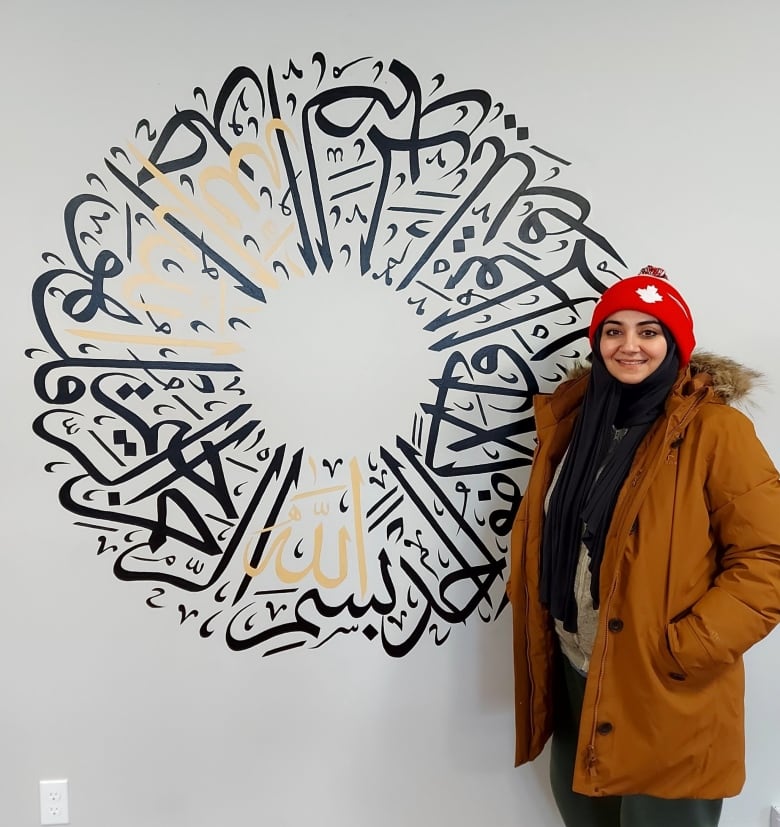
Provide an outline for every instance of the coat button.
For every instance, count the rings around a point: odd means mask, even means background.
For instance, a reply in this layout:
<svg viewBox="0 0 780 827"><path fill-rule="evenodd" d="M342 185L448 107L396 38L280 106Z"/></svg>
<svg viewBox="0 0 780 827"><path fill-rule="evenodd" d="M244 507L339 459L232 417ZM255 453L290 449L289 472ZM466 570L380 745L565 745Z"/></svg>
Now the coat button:
<svg viewBox="0 0 780 827"><path fill-rule="evenodd" d="M667 674L670 678L676 681L685 681L686 677L684 674L676 672L671 672Z"/></svg>
<svg viewBox="0 0 780 827"><path fill-rule="evenodd" d="M607 735L611 733L613 729L613 725L609 722L602 722L597 725L596 730L598 734L603 735Z"/></svg>
<svg viewBox="0 0 780 827"><path fill-rule="evenodd" d="M610 632L617 633L623 630L624 626L624 622L619 618L611 618L608 622L608 628Z"/></svg>

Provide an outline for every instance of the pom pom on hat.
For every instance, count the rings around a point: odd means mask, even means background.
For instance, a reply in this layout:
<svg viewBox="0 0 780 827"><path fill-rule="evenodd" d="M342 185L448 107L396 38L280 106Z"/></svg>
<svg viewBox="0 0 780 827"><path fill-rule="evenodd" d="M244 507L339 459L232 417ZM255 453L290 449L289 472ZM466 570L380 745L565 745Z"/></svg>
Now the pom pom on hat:
<svg viewBox="0 0 780 827"><path fill-rule="evenodd" d="M695 345L692 314L681 294L668 282L664 269L648 266L642 269L638 275L621 280L607 289L595 306L589 330L589 338L592 348L596 345L594 340L600 325L613 313L623 310L633 310L643 312L656 318L665 325L676 342L679 353L681 366L687 366Z"/></svg>

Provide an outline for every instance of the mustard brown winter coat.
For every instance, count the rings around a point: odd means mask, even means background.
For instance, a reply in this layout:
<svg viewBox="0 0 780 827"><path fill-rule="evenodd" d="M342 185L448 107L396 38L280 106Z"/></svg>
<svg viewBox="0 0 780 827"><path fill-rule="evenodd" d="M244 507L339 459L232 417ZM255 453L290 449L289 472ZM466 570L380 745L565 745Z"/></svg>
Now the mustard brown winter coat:
<svg viewBox="0 0 780 827"><path fill-rule="evenodd" d="M698 353L676 382L662 415L640 445L615 506L601 566L599 626L587 679L581 718L573 790L589 796L643 794L664 798L718 798L736 795L744 784L744 674L742 654L780 622L780 480L748 417L726 404L746 394L755 375L729 360ZM552 731L554 633L551 618L539 599L539 570L545 494L567 447L588 380L587 372L560 385L552 395L535 397L538 443L529 482L512 531L509 594L513 612L517 765L534 759L542 750Z"/></svg>

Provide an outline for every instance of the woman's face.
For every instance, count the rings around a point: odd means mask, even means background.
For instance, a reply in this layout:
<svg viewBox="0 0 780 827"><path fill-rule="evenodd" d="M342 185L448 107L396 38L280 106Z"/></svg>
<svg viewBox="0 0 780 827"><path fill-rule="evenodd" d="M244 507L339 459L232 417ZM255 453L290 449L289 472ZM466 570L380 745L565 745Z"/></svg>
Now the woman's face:
<svg viewBox="0 0 780 827"><path fill-rule="evenodd" d="M648 377L660 366L667 353L667 343L660 324L656 318L640 311L623 310L611 314L603 324L599 347L601 356L608 371L615 379L626 384L638 384Z"/></svg>

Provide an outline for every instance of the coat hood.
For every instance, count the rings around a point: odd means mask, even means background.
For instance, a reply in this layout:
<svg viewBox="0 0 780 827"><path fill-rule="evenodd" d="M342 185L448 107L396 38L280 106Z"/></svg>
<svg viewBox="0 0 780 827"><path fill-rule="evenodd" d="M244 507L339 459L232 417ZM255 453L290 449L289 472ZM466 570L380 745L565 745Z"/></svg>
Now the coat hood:
<svg viewBox="0 0 780 827"><path fill-rule="evenodd" d="M763 375L759 372L743 365L729 358L703 351L695 351L692 357L690 366L692 378L698 375L705 375L709 377L714 394L727 404L731 404L746 401L751 391L762 383Z"/></svg>
<svg viewBox="0 0 780 827"><path fill-rule="evenodd" d="M721 401L727 404L734 404L746 401L751 391L763 382L763 374L726 357L700 350L696 350L692 355L689 367L692 382L696 386L708 385L712 387L713 394ZM576 379L590 372L590 363L577 362L567 373L566 380Z"/></svg>

